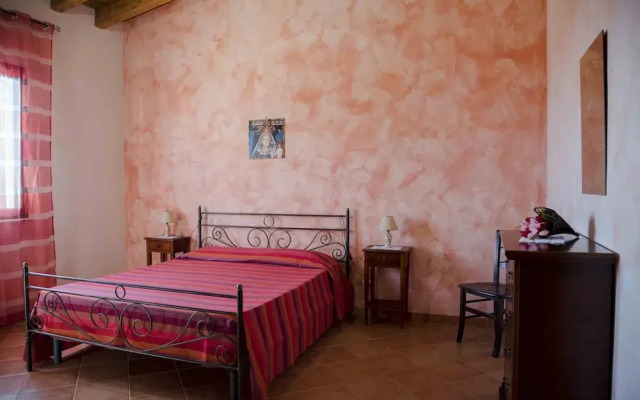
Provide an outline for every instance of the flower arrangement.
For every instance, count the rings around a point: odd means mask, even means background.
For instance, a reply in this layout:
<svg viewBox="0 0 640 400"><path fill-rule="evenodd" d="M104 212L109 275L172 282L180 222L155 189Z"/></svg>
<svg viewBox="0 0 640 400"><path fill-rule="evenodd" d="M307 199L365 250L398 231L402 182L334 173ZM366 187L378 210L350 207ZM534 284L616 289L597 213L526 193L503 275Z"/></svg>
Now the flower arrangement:
<svg viewBox="0 0 640 400"><path fill-rule="evenodd" d="M528 239L534 239L540 237L545 237L549 236L550 232L547 228L547 223L540 215L533 217L528 217L523 219L520 224L520 230L521 236L525 237Z"/></svg>
<svg viewBox="0 0 640 400"><path fill-rule="evenodd" d="M522 237L531 240L539 238L546 238L553 235L562 234L571 234L578 238L578 234L570 227L568 223L553 210L545 207L537 207L533 210L538 214L534 217L528 217L523 219L520 224L520 232Z"/></svg>

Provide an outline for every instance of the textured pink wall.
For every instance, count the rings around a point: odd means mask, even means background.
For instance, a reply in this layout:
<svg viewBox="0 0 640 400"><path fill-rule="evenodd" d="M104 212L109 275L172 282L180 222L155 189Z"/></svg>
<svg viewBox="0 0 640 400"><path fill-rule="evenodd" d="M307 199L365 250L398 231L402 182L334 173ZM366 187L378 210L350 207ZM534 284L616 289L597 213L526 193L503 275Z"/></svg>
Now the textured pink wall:
<svg viewBox="0 0 640 400"><path fill-rule="evenodd" d="M178 231L189 234L195 225L197 204L224 211L333 212L352 208L355 242L351 250L356 259L356 282L362 282L362 246L383 242L377 224L382 214L395 214L400 229L394 236L396 244L413 245L410 306L413 311L457 315L458 282L491 278L493 229L512 226L544 200L546 83L545 13L543 0L411 1L334 0L330 1L261 0L250 1L180 0L127 23L125 37L125 71L127 126L125 145L127 238L128 268L144 264L144 235L160 234L159 212L166 207L179 214ZM265 117L286 117L286 160L247 160L247 120ZM389 276L382 289L388 291L397 287L396 276Z"/></svg>
<svg viewBox="0 0 640 400"><path fill-rule="evenodd" d="M640 302L640 215L638 211L640 191L638 148L640 149L640 114L638 107L640 100L640 0L548 0L548 89L548 134L550 139L548 149L548 205L556 210L577 230L590 235L619 254L620 259L617 272L614 368L614 400L636 400L640 391L638 373L640 362L640 320L637 315ZM608 107L607 182L607 196L581 194L581 121L579 60L601 29L607 30Z"/></svg>

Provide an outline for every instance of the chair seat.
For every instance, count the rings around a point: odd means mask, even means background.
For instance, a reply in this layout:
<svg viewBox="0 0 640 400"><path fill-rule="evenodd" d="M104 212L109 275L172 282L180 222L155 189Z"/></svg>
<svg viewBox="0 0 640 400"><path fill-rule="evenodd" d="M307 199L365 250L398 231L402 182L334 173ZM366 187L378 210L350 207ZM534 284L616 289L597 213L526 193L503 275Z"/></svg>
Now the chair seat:
<svg viewBox="0 0 640 400"><path fill-rule="evenodd" d="M496 285L494 282L474 282L472 283L465 283L459 284L459 287L465 290L467 293L483 297L489 297L498 299L506 297L506 287L504 284L500 284Z"/></svg>

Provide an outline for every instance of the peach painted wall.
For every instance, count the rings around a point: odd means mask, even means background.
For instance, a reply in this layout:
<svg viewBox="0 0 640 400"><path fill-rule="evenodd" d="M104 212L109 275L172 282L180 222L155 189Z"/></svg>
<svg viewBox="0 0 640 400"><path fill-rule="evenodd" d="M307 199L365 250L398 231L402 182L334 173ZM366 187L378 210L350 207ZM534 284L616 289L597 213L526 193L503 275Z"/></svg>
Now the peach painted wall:
<svg viewBox="0 0 640 400"><path fill-rule="evenodd" d="M412 311L457 315L459 281L490 279L494 229L514 226L545 198L546 43L544 2L540 0L433 1L363 0L268 0L252 1L180 0L133 20L125 25L125 97L127 106L125 148L127 267L135 268L144 264L144 236L163 232L158 216L165 207L179 214L178 231L188 235L195 225L198 203L220 211L341 212L348 206L353 210L355 282L362 283L362 246L383 242L377 227L381 214L394 214L400 228L394 235L396 244L413 245L410 306ZM286 117L286 160L248 160L247 120L265 117ZM388 293L398 285L393 275L381 288Z"/></svg>
<svg viewBox="0 0 640 400"><path fill-rule="evenodd" d="M614 399L619 400L637 399L640 388L637 372L640 367L640 321L637 310L640 303L640 215L638 211L640 191L638 150L640 146L640 114L637 109L640 102L640 27L640 0L548 0L548 155L547 175L548 189L547 204L554 208L578 230L588 234L620 254L620 263L618 269L614 370ZM608 30L608 164L606 196L585 195L581 193L581 131L579 59L602 28Z"/></svg>
<svg viewBox="0 0 640 400"><path fill-rule="evenodd" d="M61 32L54 33L52 71L52 162L54 225L56 245L57 270L59 274L83 277L96 277L125 270L124 165L124 108L123 62L124 30L122 24L104 31L95 27L93 10L84 6L75 7L63 13L51 11L49 0L0 0L0 5L5 8L18 10L38 19L49 21L61 26Z"/></svg>

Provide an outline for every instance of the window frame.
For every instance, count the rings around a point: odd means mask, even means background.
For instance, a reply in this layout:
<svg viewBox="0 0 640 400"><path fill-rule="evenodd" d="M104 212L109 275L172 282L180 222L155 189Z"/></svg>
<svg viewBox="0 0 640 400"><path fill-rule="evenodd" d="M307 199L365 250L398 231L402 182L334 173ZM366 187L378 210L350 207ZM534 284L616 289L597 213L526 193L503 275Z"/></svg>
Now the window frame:
<svg viewBox="0 0 640 400"><path fill-rule="evenodd" d="M19 115L18 141L20 145L19 150L19 178L18 192L16 196L19 200L19 205L15 208L0 208L0 220L14 220L27 218L28 214L26 204L27 196L24 184L24 169L25 163L23 158L22 135L22 123L23 101L24 94L23 91L23 69L18 66L0 62L0 75L17 79L18 83L20 104L18 105Z"/></svg>

